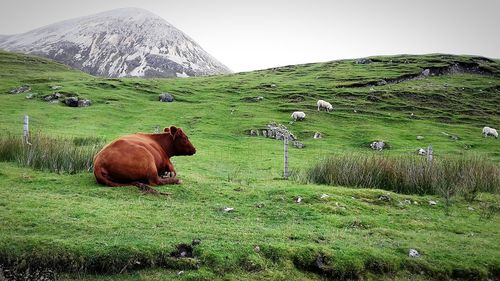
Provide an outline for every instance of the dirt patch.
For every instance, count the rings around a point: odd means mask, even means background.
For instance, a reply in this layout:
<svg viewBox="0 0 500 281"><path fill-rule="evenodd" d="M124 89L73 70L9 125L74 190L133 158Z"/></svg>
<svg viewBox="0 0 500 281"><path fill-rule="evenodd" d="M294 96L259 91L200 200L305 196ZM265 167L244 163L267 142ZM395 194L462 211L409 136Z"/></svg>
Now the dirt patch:
<svg viewBox="0 0 500 281"><path fill-rule="evenodd" d="M177 245L176 250L170 253L171 258L172 257L179 258L193 258L193 247L190 245L182 243L182 244Z"/></svg>

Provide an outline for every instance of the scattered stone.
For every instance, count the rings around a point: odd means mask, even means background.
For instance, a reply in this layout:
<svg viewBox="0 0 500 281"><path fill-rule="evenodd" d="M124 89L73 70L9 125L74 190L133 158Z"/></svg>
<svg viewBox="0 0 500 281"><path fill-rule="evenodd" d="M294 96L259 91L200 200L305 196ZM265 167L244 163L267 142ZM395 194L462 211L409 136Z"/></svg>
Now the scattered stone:
<svg viewBox="0 0 500 281"><path fill-rule="evenodd" d="M377 86L380 86L387 85L387 81L383 79L384 80L381 80L377 82Z"/></svg>
<svg viewBox="0 0 500 281"><path fill-rule="evenodd" d="M226 207L222 210L227 213L228 212L233 212L234 210L235 209L230 207Z"/></svg>
<svg viewBox="0 0 500 281"><path fill-rule="evenodd" d="M26 94L26 99L32 99L38 96L37 95L36 93L31 93L27 95Z"/></svg>
<svg viewBox="0 0 500 281"><path fill-rule="evenodd" d="M87 107L91 105L91 101L90 100L82 99L80 100L78 100L78 107Z"/></svg>
<svg viewBox="0 0 500 281"><path fill-rule="evenodd" d="M383 141L375 141L371 143L370 146L373 150L377 150L380 151L384 149L386 145Z"/></svg>
<svg viewBox="0 0 500 281"><path fill-rule="evenodd" d="M58 104L59 102L59 100L51 100L47 103L52 104Z"/></svg>
<svg viewBox="0 0 500 281"><path fill-rule="evenodd" d="M169 93L163 93L159 95L159 101L162 102L173 102L175 99L173 95Z"/></svg>
<svg viewBox="0 0 500 281"><path fill-rule="evenodd" d="M318 139L322 138L321 133L317 132L316 132L313 137L314 139Z"/></svg>
<svg viewBox="0 0 500 281"><path fill-rule="evenodd" d="M338 202L335 203L337 209L338 208L344 210L347 208L343 205L342 205Z"/></svg>
<svg viewBox="0 0 500 281"><path fill-rule="evenodd" d="M54 85L49 87L53 90L57 90L62 89L62 86L58 85Z"/></svg>
<svg viewBox="0 0 500 281"><path fill-rule="evenodd" d="M78 102L79 102L77 97L69 97L65 99L64 102L67 106L72 107L78 107Z"/></svg>
<svg viewBox="0 0 500 281"><path fill-rule="evenodd" d="M260 247L259 246L255 246L254 249L254 251L258 253L259 251L260 253Z"/></svg>
<svg viewBox="0 0 500 281"><path fill-rule="evenodd" d="M414 249L410 249L409 252L409 257L414 257L412 258L420 257L420 253L416 250Z"/></svg>
<svg viewBox="0 0 500 281"><path fill-rule="evenodd" d="M437 205L437 202L432 200L430 200L428 201L429 205L433 206Z"/></svg>
<svg viewBox="0 0 500 281"><path fill-rule="evenodd" d="M302 198L299 196L295 198L295 202L297 203L301 203L302 202Z"/></svg>
<svg viewBox="0 0 500 281"><path fill-rule="evenodd" d="M257 130L252 130L254 129L250 130L250 135L253 136L259 136L259 131Z"/></svg>
<svg viewBox="0 0 500 281"><path fill-rule="evenodd" d="M385 195L380 195L378 198L378 200L383 201L390 201L391 199L391 197L387 194Z"/></svg>
<svg viewBox="0 0 500 281"><path fill-rule="evenodd" d="M258 96L257 98L256 96L256 101L261 101L265 98L262 96Z"/></svg>
<svg viewBox="0 0 500 281"><path fill-rule="evenodd" d="M257 208L263 208L264 206L264 204L263 203L259 203L254 206Z"/></svg>
<svg viewBox="0 0 500 281"><path fill-rule="evenodd" d="M367 58L362 58L358 59L354 62L357 64L369 64L373 62L371 59Z"/></svg>
<svg viewBox="0 0 500 281"><path fill-rule="evenodd" d="M420 147L417 151L418 156L419 155L424 155L422 156L427 155L427 151L425 149L421 148Z"/></svg>
<svg viewBox="0 0 500 281"><path fill-rule="evenodd" d="M183 272L182 270L178 272L177 275L180 276L184 274L184 270Z"/></svg>
<svg viewBox="0 0 500 281"><path fill-rule="evenodd" d="M14 88L9 91L10 94L16 94L25 93L31 91L31 87L27 85L22 85L22 86Z"/></svg>
<svg viewBox="0 0 500 281"><path fill-rule="evenodd" d="M415 201L413 201L414 206L415 205L419 205L419 202Z"/></svg>
<svg viewBox="0 0 500 281"><path fill-rule="evenodd" d="M425 76L429 76L430 74L430 69L424 69L421 73L421 75Z"/></svg>
<svg viewBox="0 0 500 281"><path fill-rule="evenodd" d="M454 141L460 140L460 137L455 135L450 135L449 138Z"/></svg>
<svg viewBox="0 0 500 281"><path fill-rule="evenodd" d="M474 208L470 206L469 205L468 210L473 211L474 211Z"/></svg>
<svg viewBox="0 0 500 281"><path fill-rule="evenodd" d="M399 205L408 205L412 204L411 200L407 199L403 200L405 201L401 201L400 200Z"/></svg>
<svg viewBox="0 0 500 281"><path fill-rule="evenodd" d="M320 198L323 199L327 198L330 196L328 195L323 193L323 194L320 195Z"/></svg>
<svg viewBox="0 0 500 281"><path fill-rule="evenodd" d="M357 110L353 110L354 113L357 113Z"/></svg>
<svg viewBox="0 0 500 281"><path fill-rule="evenodd" d="M297 141L293 141L293 146L297 148L301 149L305 147L305 144L301 142Z"/></svg>
<svg viewBox="0 0 500 281"><path fill-rule="evenodd" d="M193 239L191 244L194 246L197 245L201 244L201 240L199 239Z"/></svg>
<svg viewBox="0 0 500 281"><path fill-rule="evenodd" d="M415 139L419 140L423 140L424 138L424 137L419 135L415 137L417 138Z"/></svg>

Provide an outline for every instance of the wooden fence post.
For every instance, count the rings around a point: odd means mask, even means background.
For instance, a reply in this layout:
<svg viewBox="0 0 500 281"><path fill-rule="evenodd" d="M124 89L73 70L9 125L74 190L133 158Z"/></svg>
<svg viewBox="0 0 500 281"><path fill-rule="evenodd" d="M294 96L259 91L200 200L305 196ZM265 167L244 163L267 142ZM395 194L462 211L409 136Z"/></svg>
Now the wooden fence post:
<svg viewBox="0 0 500 281"><path fill-rule="evenodd" d="M288 141L289 137L288 133L285 133L284 136L284 173L283 175L285 179L288 179L289 174L288 167Z"/></svg>
<svg viewBox="0 0 500 281"><path fill-rule="evenodd" d="M430 165L431 163L432 165L433 159L433 150L432 145L429 145L427 151L427 159Z"/></svg>
<svg viewBox="0 0 500 281"><path fill-rule="evenodd" d="M29 141L29 117L26 113L26 115L24 115L23 130L23 142L26 144L31 145L31 143Z"/></svg>

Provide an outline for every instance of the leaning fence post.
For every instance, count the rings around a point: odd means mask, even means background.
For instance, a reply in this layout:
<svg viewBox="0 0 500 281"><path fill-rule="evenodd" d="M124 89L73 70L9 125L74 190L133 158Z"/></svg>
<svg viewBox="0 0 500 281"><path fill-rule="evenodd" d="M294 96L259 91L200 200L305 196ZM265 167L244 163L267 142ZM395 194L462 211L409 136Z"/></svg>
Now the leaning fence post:
<svg viewBox="0 0 500 281"><path fill-rule="evenodd" d="M30 145L32 144L29 141L29 117L26 113L26 115L24 115L23 130L23 143Z"/></svg>
<svg viewBox="0 0 500 281"><path fill-rule="evenodd" d="M287 179L289 175L288 168L288 140L289 136L288 133L285 133L284 136L284 173L283 175L285 179Z"/></svg>
<svg viewBox="0 0 500 281"><path fill-rule="evenodd" d="M427 159L430 165L431 163L432 165L433 159L433 150L432 145L429 145L427 151Z"/></svg>

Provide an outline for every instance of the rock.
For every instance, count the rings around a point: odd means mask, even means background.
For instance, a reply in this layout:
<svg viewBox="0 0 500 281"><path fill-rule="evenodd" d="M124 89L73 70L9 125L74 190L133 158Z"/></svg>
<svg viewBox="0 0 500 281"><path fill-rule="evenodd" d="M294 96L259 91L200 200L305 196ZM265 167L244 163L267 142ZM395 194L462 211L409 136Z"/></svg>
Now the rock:
<svg viewBox="0 0 500 281"><path fill-rule="evenodd" d="M62 88L63 87L58 85L54 85L49 87L53 90L58 90Z"/></svg>
<svg viewBox="0 0 500 281"><path fill-rule="evenodd" d="M261 101L265 98L263 96L259 96L254 99L257 101Z"/></svg>
<svg viewBox="0 0 500 281"><path fill-rule="evenodd" d="M302 202L302 198L299 196L295 198L295 202L300 204Z"/></svg>
<svg viewBox="0 0 500 281"><path fill-rule="evenodd" d="M77 97L69 97L65 99L64 102L67 106L72 107L78 107L78 105L79 101Z"/></svg>
<svg viewBox="0 0 500 281"><path fill-rule="evenodd" d="M31 87L27 85L22 85L22 86L15 88L12 89L8 92L11 94L16 94L25 93L31 91Z"/></svg>
<svg viewBox="0 0 500 281"><path fill-rule="evenodd" d="M362 58L358 59L354 62L357 64L369 64L373 62L371 59L367 58Z"/></svg>
<svg viewBox="0 0 500 281"><path fill-rule="evenodd" d="M320 195L320 198L323 199L327 198L330 196L328 195L323 193L323 194Z"/></svg>
<svg viewBox="0 0 500 281"><path fill-rule="evenodd" d="M194 246L197 245L201 244L201 240L199 239L193 239L191 244Z"/></svg>
<svg viewBox="0 0 500 281"><path fill-rule="evenodd" d="M316 132L313 137L314 139L318 139L322 138L321 133L317 132Z"/></svg>
<svg viewBox="0 0 500 281"><path fill-rule="evenodd" d="M387 81L383 79L384 80L381 80L377 82L377 86L380 86L387 85Z"/></svg>
<svg viewBox="0 0 500 281"><path fill-rule="evenodd" d="M258 253L259 251L260 253L260 247L259 246L255 246L254 249L254 251Z"/></svg>
<svg viewBox="0 0 500 281"><path fill-rule="evenodd" d="M420 253L416 250L414 249L410 249L409 252L409 257L414 257L412 258L420 257Z"/></svg>
<svg viewBox="0 0 500 281"><path fill-rule="evenodd" d="M57 100L51 100L47 103L54 104L58 104L59 102L59 100L55 99Z"/></svg>
<svg viewBox="0 0 500 281"><path fill-rule="evenodd" d="M228 212L233 212L234 210L235 209L230 207L226 207L222 210L227 213Z"/></svg>
<svg viewBox="0 0 500 281"><path fill-rule="evenodd" d="M407 199L403 200L405 201L401 201L400 200L399 205L410 205L412 204L411 200Z"/></svg>
<svg viewBox="0 0 500 281"><path fill-rule="evenodd" d="M26 99L32 99L38 96L37 95L36 93L31 93L27 95L26 94Z"/></svg>
<svg viewBox="0 0 500 281"><path fill-rule="evenodd" d="M424 69L421 73L421 75L425 76L429 76L430 74L430 69Z"/></svg>
<svg viewBox="0 0 500 281"><path fill-rule="evenodd" d="M474 211L474 208L470 206L467 208L467 209L471 211Z"/></svg>
<svg viewBox="0 0 500 281"><path fill-rule="evenodd" d="M182 270L178 272L177 275L180 276L184 274L184 271Z"/></svg>
<svg viewBox="0 0 500 281"><path fill-rule="evenodd" d="M413 201L414 206L415 205L419 205L420 204L416 201Z"/></svg>
<svg viewBox="0 0 500 281"><path fill-rule="evenodd" d="M262 130L262 136L267 137L267 130Z"/></svg>
<svg viewBox="0 0 500 281"><path fill-rule="evenodd" d="M387 194L385 195L380 195L378 198L378 200L383 201L390 201L391 199L391 197Z"/></svg>
<svg viewBox="0 0 500 281"><path fill-rule="evenodd" d="M82 99L83 100L79 100L78 103L78 107L87 107L91 105L91 101L90 100Z"/></svg>
<svg viewBox="0 0 500 281"><path fill-rule="evenodd" d="M454 141L460 140L460 137L455 135L450 135L449 138Z"/></svg>
<svg viewBox="0 0 500 281"><path fill-rule="evenodd" d="M258 136L259 135L258 130L252 130L254 129L250 130L250 135L253 136Z"/></svg>
<svg viewBox="0 0 500 281"><path fill-rule="evenodd" d="M377 150L380 151L384 149L386 145L385 144L383 141L375 141L371 143L370 146L373 150Z"/></svg>
<svg viewBox="0 0 500 281"><path fill-rule="evenodd" d="M427 155L427 151L425 149L421 148L420 147L417 151L418 156L419 155L423 155L421 156Z"/></svg>
<svg viewBox="0 0 500 281"><path fill-rule="evenodd" d="M173 95L169 93L163 93L159 95L159 101L162 102L173 102L175 99Z"/></svg>
<svg viewBox="0 0 500 281"><path fill-rule="evenodd" d="M423 140L424 138L424 137L419 135L415 137L417 138L415 139L419 140Z"/></svg>
<svg viewBox="0 0 500 281"><path fill-rule="evenodd" d="M301 142L297 141L293 141L293 146L297 148L301 149L305 147L305 144Z"/></svg>
<svg viewBox="0 0 500 281"><path fill-rule="evenodd" d="M428 201L429 205L433 206L437 205L437 202L432 200L430 200Z"/></svg>

